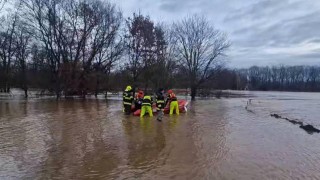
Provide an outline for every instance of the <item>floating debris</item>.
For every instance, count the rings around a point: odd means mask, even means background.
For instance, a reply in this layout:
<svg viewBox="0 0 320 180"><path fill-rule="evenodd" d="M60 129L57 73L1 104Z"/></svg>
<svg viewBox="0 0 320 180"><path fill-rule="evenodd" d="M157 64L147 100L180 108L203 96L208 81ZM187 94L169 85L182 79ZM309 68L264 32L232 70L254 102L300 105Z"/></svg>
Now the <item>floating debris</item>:
<svg viewBox="0 0 320 180"><path fill-rule="evenodd" d="M308 134L319 133L320 133L320 130L311 125L307 124L309 125L304 125L303 122L296 120L292 120L286 117L283 117L278 114L270 114L270 116L278 119L282 119L286 120L291 123L295 125L297 124L300 125L299 127L305 130Z"/></svg>
<svg viewBox="0 0 320 180"><path fill-rule="evenodd" d="M302 126L303 126L303 123L295 120L287 120L293 124L298 124Z"/></svg>
<svg viewBox="0 0 320 180"><path fill-rule="evenodd" d="M277 114L271 114L271 117L279 118L283 118L279 115Z"/></svg>
<svg viewBox="0 0 320 180"><path fill-rule="evenodd" d="M311 134L316 133L320 133L320 130L316 128L311 125L304 125L306 126L302 125L299 127L303 129L308 133Z"/></svg>

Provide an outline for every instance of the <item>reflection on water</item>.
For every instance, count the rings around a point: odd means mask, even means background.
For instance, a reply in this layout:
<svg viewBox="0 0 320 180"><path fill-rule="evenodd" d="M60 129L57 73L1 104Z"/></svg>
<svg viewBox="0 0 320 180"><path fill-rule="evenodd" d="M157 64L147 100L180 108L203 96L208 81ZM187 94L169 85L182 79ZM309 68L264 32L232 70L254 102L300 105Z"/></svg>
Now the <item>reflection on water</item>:
<svg viewBox="0 0 320 180"><path fill-rule="evenodd" d="M310 136L281 121L271 118L268 114L265 106L257 104L254 113L249 113L244 109L247 99L202 100L190 103L189 112L178 116L165 116L161 123L154 118L146 117L142 118L122 115L120 101L90 100L64 100L60 101L46 100L34 100L24 101L20 100L0 101L0 179L146 179L253 179L262 178L266 179L311 178L320 177L320 146L317 135Z"/></svg>

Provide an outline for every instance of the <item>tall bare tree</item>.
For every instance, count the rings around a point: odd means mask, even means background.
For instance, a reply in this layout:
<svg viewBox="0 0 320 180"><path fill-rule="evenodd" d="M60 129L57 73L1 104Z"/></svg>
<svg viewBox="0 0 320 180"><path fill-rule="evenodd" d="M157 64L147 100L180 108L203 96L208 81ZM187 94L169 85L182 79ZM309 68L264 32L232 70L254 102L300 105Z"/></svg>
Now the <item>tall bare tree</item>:
<svg viewBox="0 0 320 180"><path fill-rule="evenodd" d="M72 61L75 68L79 64L81 64L83 70L80 75L80 88L84 91L91 88L87 86L92 80L91 74L94 69L101 72L107 68L106 64L109 63L108 68L112 68L114 62L119 59L118 56L120 56L122 51L122 41L119 37L119 32L122 19L122 13L116 9L115 5L98 0L89 1L85 0L74 0L72 4L71 0L65 10L68 15L67 20L71 19L70 23L66 24L71 27L70 33L70 41L65 43L70 50L68 59ZM99 90L99 84L100 78L99 73L95 73L96 82L95 86L95 90Z"/></svg>
<svg viewBox="0 0 320 180"><path fill-rule="evenodd" d="M15 40L16 46L16 63L19 76L17 77L20 77L19 80L20 87L24 90L25 96L27 99L28 95L28 75L27 73L28 69L27 65L30 52L31 33L31 31L25 26L24 22L20 21L18 23L16 34L16 42Z"/></svg>
<svg viewBox="0 0 320 180"><path fill-rule="evenodd" d="M0 11L1 11L7 2L7 0L0 0Z"/></svg>
<svg viewBox="0 0 320 180"><path fill-rule="evenodd" d="M4 27L3 27L1 32L0 33L0 59L2 63L0 67L0 82L1 80L0 89L4 92L9 92L10 90L10 85L12 72L11 71L13 61L15 53L16 53L15 40L15 34L17 26L18 16L17 12L16 12L12 14L9 14L7 18L5 20Z"/></svg>
<svg viewBox="0 0 320 180"><path fill-rule="evenodd" d="M177 68L177 65L175 61L174 46L172 45L172 41L173 33L170 32L170 29L163 25L157 25L155 28L155 55L154 57L155 61L151 69L153 73L150 77L153 84L154 88L160 88L158 87L167 88L172 86L174 82L173 81L174 74Z"/></svg>
<svg viewBox="0 0 320 180"><path fill-rule="evenodd" d="M113 68L120 59L122 56L124 49L124 44L123 39L117 39L115 35L112 39L109 39L109 43L105 45L105 46L102 51L101 50L96 58L95 57L94 67L96 75L95 94L96 98L100 90L102 78L105 78L106 85L109 86L109 77L111 72ZM104 91L110 89L110 87L104 87Z"/></svg>
<svg viewBox="0 0 320 180"><path fill-rule="evenodd" d="M230 45L226 36L226 35L219 30L214 28L206 18L195 15L178 22L173 24L173 32L175 35L175 43L177 52L179 55L180 64L187 73L189 78L189 85L191 89L191 96L194 101L198 87L212 77L216 73L215 69L218 69L222 67L224 63L219 57L223 55L226 51Z"/></svg>
<svg viewBox="0 0 320 180"><path fill-rule="evenodd" d="M59 98L62 90L67 94L73 95L74 91L80 91L85 98L86 91L90 88L91 76L95 59L106 49L117 45L115 44L122 18L122 14L113 4L99 0L72 0L68 1L54 0L23 0L24 4L28 9L26 17L28 17L30 26L36 30L37 39L42 43L47 52L53 77L57 98Z"/></svg>
<svg viewBox="0 0 320 180"><path fill-rule="evenodd" d="M62 79L61 74L61 69L64 58L66 61L65 55L65 51L62 51L62 47L63 35L63 28L66 21L63 21L62 6L62 2L57 0L50 0L46 1L42 0L22 0L25 8L25 17L27 18L30 28L35 30L34 36L43 46L46 51L48 58L49 65L51 73L51 83L58 99L61 94L61 83Z"/></svg>
<svg viewBox="0 0 320 180"><path fill-rule="evenodd" d="M133 14L133 18L128 18L126 22L127 28L127 33L125 37L126 41L126 48L128 53L129 59L126 65L131 75L134 86L138 86L137 85L138 78L144 75L144 80L147 81L146 77L148 76L147 70L151 65L151 63L154 53L153 49L155 40L154 33L154 24L152 20L148 17L146 17L140 14Z"/></svg>

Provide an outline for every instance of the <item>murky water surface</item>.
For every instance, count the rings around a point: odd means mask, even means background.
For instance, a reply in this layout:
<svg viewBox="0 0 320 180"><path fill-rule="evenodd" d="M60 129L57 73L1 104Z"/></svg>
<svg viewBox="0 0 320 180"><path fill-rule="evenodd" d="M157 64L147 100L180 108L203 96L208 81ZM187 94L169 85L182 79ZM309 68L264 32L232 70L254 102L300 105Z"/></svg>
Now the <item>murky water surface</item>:
<svg viewBox="0 0 320 180"><path fill-rule="evenodd" d="M154 118L147 117L143 119L136 117L123 115L121 111L121 101L113 100L65 100L57 101L48 99L18 100L0 100L0 179L260 179L320 179L320 134L310 135L296 125L283 120L271 117L270 113L277 113L283 116L301 120L320 129L320 95L315 93L272 93L249 92L255 96L247 108L247 98L199 100L190 104L188 113L177 116L165 116L161 123Z"/></svg>

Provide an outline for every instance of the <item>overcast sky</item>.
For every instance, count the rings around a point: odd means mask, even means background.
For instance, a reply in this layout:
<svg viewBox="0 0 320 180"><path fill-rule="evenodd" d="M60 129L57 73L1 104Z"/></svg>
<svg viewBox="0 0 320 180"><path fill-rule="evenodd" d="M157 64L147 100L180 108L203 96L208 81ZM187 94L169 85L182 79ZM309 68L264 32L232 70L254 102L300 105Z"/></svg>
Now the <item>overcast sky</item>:
<svg viewBox="0 0 320 180"><path fill-rule="evenodd" d="M126 17L140 10L142 14L148 15L157 22L171 23L172 21L181 19L189 15L195 14L200 14L206 16L213 25L228 34L232 44L227 57L230 67L247 67L253 65L278 65L280 64L293 65L305 64L310 65L320 65L320 0L113 0L121 9Z"/></svg>

